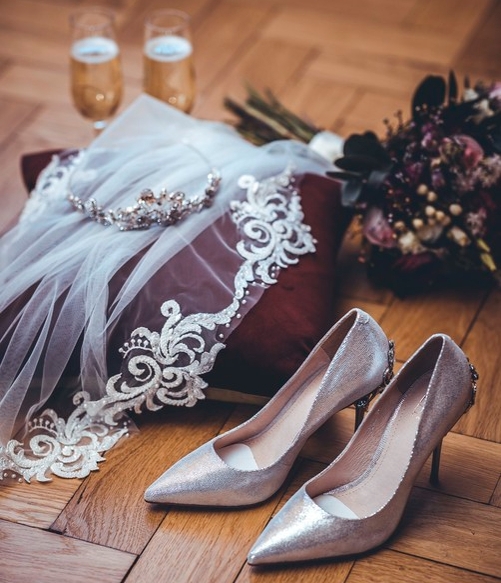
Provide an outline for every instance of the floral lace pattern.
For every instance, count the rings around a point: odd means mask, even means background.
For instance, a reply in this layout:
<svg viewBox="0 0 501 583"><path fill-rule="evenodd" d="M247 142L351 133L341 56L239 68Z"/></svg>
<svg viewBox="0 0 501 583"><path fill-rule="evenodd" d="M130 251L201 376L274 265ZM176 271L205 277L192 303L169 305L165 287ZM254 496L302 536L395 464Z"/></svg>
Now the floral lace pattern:
<svg viewBox="0 0 501 583"><path fill-rule="evenodd" d="M315 251L315 242L308 226L304 225L299 194L295 186L292 168L287 168L283 173L260 182L250 175L241 176L238 185L247 192L245 200L232 202L230 211L241 237L236 248L243 261L234 278L234 291L231 303L218 312L183 315L181 306L173 299L166 300L160 309L165 322L160 332L142 327L135 329L120 351L125 358L122 372L108 379L105 396L93 401L86 392L79 392L74 399L75 408L67 420L58 416L54 410L48 409L30 423L25 444L12 439L0 452L0 480L7 478L48 481L51 474L63 477L84 477L98 468L97 464L104 459L101 454L108 450L122 437L128 433L128 423L123 412L129 411L156 410L166 405L191 406L204 397L203 390L208 384L200 377L213 367L218 352L224 348L225 331L233 319L242 317L241 310L252 285L268 286L276 283L280 270L298 262L300 255ZM54 165L46 173L48 184L42 186L42 191L49 193L51 180L67 180L68 173Z"/></svg>
<svg viewBox="0 0 501 583"><path fill-rule="evenodd" d="M19 219L20 222L35 221L40 214L47 211L47 207L53 200L57 200L61 198L61 189L66 189L70 178L84 158L85 150L69 150L60 155L54 155L51 161L42 171L35 188L26 202Z"/></svg>

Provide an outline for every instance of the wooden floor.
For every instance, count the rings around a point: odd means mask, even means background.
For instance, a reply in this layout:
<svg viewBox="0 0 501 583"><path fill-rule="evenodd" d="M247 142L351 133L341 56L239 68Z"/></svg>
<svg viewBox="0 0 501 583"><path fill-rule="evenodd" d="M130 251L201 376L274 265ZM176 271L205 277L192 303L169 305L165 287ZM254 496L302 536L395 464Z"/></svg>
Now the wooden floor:
<svg viewBox="0 0 501 583"><path fill-rule="evenodd" d="M249 510L214 511L149 507L143 500L144 488L171 464L209 438L248 417L253 407L207 402L190 410L171 409L140 419L141 431L111 451L99 471L83 481L55 479L53 483L0 487L0 582L218 582L313 582L346 583L409 581L484 583L501 579L501 291L436 293L404 300L371 286L356 258L356 243L347 236L339 261L340 283L335 297L338 316L355 304L369 311L396 341L398 361L403 361L430 333L443 330L461 344L480 372L478 403L445 440L441 487L431 488L423 472L413 492L404 519L396 534L378 551L355 560L326 562L264 570L251 568L244 562L248 549L269 520L303 481L320 470L342 447L351 433L353 411L341 412L308 443L287 484L269 502ZM382 120L402 108L406 113L414 85L428 72L446 73L451 68L475 78L501 79L501 1L483 0L176 0L107 0L118 14L126 80L125 106L140 93L142 21L146 12L156 7L174 5L192 14L199 92L194 116L225 120L222 99L227 93L241 98L243 80L272 88L286 103L318 124L345 135L358 130L383 130ZM3 226L26 199L17 164L22 153L43 149L86 145L93 138L89 126L73 111L68 94L68 13L87 0L0 0L0 221Z"/></svg>

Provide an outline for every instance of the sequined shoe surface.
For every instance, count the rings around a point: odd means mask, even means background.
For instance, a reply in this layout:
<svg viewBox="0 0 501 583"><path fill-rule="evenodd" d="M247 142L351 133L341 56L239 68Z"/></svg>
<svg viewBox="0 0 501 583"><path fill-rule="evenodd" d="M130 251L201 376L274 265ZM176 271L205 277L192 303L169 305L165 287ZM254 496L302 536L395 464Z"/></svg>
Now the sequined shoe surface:
<svg viewBox="0 0 501 583"><path fill-rule="evenodd" d="M402 368L372 408L353 437L339 457L321 473L305 484L270 522L249 553L248 562L253 565L345 556L363 552L382 544L396 529L403 512L413 484L424 462L459 418L473 403L478 375L461 350L447 335L433 335Z"/></svg>
<svg viewBox="0 0 501 583"><path fill-rule="evenodd" d="M172 466L146 490L145 498L147 502L209 506L244 506L261 502L275 493L284 481L293 463L307 438L335 412L372 393L391 375L393 352L385 335L377 323L362 310L353 309L344 316L315 347L303 364L293 376L267 404L251 419L230 431L211 440Z"/></svg>

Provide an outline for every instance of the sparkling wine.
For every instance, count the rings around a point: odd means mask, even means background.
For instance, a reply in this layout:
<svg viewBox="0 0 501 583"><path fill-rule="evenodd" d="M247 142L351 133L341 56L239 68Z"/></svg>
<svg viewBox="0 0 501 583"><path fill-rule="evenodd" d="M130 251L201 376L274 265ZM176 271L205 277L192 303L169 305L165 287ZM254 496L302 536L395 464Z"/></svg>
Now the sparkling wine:
<svg viewBox="0 0 501 583"><path fill-rule="evenodd" d="M172 105L185 112L191 111L195 96L195 77L192 53L192 46L188 39L172 35L167 35L153 38L146 42L144 50L144 91L153 96Z"/></svg>
<svg viewBox="0 0 501 583"><path fill-rule="evenodd" d="M118 45L114 40L103 37L87 37L73 43L71 51L71 85L73 99L76 107L83 116L97 122L104 121L114 114L120 103L122 92L122 79Z"/></svg>

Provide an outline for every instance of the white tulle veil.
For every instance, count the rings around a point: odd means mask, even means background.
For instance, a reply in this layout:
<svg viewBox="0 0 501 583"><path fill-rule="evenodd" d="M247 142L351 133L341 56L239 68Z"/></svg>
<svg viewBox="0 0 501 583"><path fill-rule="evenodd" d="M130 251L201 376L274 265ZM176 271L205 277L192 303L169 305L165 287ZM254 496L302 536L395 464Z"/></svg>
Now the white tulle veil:
<svg viewBox="0 0 501 583"><path fill-rule="evenodd" d="M210 369L225 340L281 270L315 248L313 237L303 222L295 179L305 172L324 172L327 164L301 144L282 142L259 148L241 139L234 130L223 124L193 119L148 96L142 96L84 151L55 158L42 174L17 224L0 241L0 475L43 480L53 473L63 476L83 476L95 468L103 453L127 431L127 423L117 421L126 410L156 409L166 404L192 405L203 396L204 382L199 376ZM126 207L134 201L143 188L181 190L189 197L203 192L211 167L217 168L223 178L212 206L192 215L172 226L122 232L115 226L103 227L73 210L67 199L68 185L84 200L92 196L106 208ZM71 404L64 417L45 405L61 393Z"/></svg>

